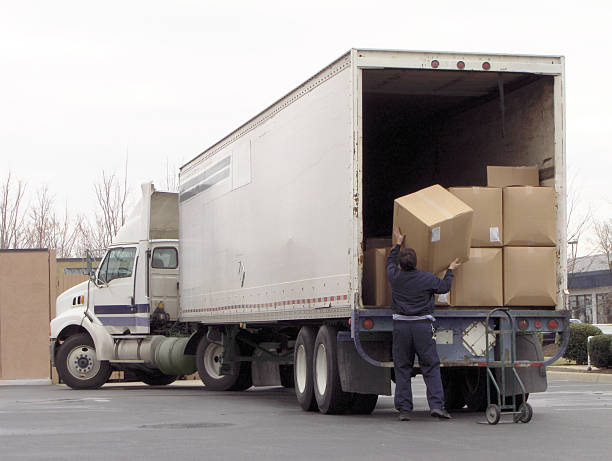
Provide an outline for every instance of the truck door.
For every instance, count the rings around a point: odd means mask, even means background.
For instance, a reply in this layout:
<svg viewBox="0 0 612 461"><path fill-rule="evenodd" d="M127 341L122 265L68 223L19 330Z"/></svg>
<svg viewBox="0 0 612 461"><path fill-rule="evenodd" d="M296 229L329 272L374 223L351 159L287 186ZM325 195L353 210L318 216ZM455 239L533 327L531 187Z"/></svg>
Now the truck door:
<svg viewBox="0 0 612 461"><path fill-rule="evenodd" d="M179 266L178 251L176 247L163 244L153 248L150 260L150 294L151 310L154 314L155 318L167 315L166 320L178 320L179 298L178 288L179 274Z"/></svg>
<svg viewBox="0 0 612 461"><path fill-rule="evenodd" d="M144 270L143 263L138 269L137 247L115 247L108 251L98 270L96 283L94 289L94 313L111 334L122 334L128 332L134 334L149 334L149 304L136 304L134 297L134 278L138 270Z"/></svg>

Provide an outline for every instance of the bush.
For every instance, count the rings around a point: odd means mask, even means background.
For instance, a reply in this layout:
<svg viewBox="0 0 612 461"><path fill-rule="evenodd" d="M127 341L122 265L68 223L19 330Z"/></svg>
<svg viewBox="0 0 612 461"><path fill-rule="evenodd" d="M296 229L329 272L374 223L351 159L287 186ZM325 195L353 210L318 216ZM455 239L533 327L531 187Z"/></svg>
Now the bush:
<svg viewBox="0 0 612 461"><path fill-rule="evenodd" d="M592 336L603 335L600 329L592 325L583 323L577 324L572 323L570 326L570 340L564 355L565 358L574 361L578 364L587 364L587 340L588 336Z"/></svg>
<svg viewBox="0 0 612 461"><path fill-rule="evenodd" d="M589 346L589 350L592 364L593 365L599 368L605 368L612 367L612 335L599 335L593 338L592 338Z"/></svg>

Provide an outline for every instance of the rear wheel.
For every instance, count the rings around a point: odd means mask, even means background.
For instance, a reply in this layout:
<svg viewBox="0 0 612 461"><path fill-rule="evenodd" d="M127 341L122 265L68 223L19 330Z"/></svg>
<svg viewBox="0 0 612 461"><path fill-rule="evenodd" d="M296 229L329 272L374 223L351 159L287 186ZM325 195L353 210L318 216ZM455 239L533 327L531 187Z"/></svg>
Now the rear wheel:
<svg viewBox="0 0 612 461"><path fill-rule="evenodd" d="M159 386L168 385L172 383L178 379L178 376L171 375L167 375L159 371L153 371L149 372L140 370L134 370L133 373L137 379L143 382L148 385L155 386Z"/></svg>
<svg viewBox="0 0 612 461"><path fill-rule="evenodd" d="M350 406L352 395L342 390L340 380L337 358L336 328L325 325L320 328L315 341L313 364L314 386L314 393L320 412L327 414L338 414L347 410Z"/></svg>
<svg viewBox="0 0 612 461"><path fill-rule="evenodd" d="M294 373L295 391L298 402L304 411L317 411L317 403L314 395L313 372L313 364L314 344L316 337L314 328L305 326L301 328L297 337L294 350Z"/></svg>
<svg viewBox="0 0 612 461"><path fill-rule="evenodd" d="M107 361L102 361L98 360L96 352L92 338L88 334L82 333L70 337L63 342L59 349L56 360L56 366L59 376L63 382L73 389L95 389L100 387L106 383L112 371L111 364Z"/></svg>
<svg viewBox="0 0 612 461"><path fill-rule="evenodd" d="M252 386L251 371L250 362L240 362L236 361L231 363L231 375L220 375L221 361L224 349L222 345L208 341L204 336L198 346L196 353L196 365L198 373L207 390L216 391L241 391L247 389Z"/></svg>

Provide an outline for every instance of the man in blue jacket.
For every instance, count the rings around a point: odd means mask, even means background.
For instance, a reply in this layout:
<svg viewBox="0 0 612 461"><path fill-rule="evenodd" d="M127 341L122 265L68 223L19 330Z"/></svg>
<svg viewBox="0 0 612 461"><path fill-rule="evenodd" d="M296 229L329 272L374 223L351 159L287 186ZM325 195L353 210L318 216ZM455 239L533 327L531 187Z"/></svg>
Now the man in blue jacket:
<svg viewBox="0 0 612 461"><path fill-rule="evenodd" d="M427 397L431 416L447 419L452 418L444 407L444 394L440 373L440 362L437 352L433 323L434 301L434 295L450 292L454 271L461 264L458 259L451 263L443 279L439 278L432 274L416 269L417 257L415 250L411 248L401 249L404 238L399 228L395 228L396 246L391 250L386 266L387 276L392 288L391 307L393 314L393 357L396 383L395 398L395 407L400 413L399 420L408 421L413 407L411 380L415 353L417 354L422 374L427 387Z"/></svg>

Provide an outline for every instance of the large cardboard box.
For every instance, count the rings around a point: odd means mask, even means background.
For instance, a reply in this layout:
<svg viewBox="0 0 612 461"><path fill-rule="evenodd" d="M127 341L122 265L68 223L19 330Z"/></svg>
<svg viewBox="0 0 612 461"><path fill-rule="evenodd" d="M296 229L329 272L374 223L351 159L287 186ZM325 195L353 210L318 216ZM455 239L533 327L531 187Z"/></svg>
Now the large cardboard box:
<svg viewBox="0 0 612 461"><path fill-rule="evenodd" d="M532 186L540 186L538 166L517 166L513 167L507 166L487 166L487 185L490 187L501 187L521 185Z"/></svg>
<svg viewBox="0 0 612 461"><path fill-rule="evenodd" d="M394 203L394 213L393 222L406 237L403 246L413 248L417 255L417 268L429 272L436 274L443 270L456 258L466 262L469 257L469 251L472 234L472 224L473 210L455 196L439 185L435 185L396 199Z"/></svg>
<svg viewBox="0 0 612 461"><path fill-rule="evenodd" d="M552 247L504 247L504 306L556 306L556 248Z"/></svg>
<svg viewBox="0 0 612 461"><path fill-rule="evenodd" d="M451 292L450 301L453 306L475 306L492 307L503 306L503 255L502 248L471 248L470 253L470 259L454 271L454 278Z"/></svg>
<svg viewBox="0 0 612 461"><path fill-rule="evenodd" d="M471 247L501 247L503 243L502 195L502 189L490 187L453 187L448 190L474 210Z"/></svg>
<svg viewBox="0 0 612 461"><path fill-rule="evenodd" d="M391 288L386 275L386 264L391 248L373 248L366 250L364 254L363 287L363 301L364 305L373 306L389 306L391 301Z"/></svg>
<svg viewBox="0 0 612 461"><path fill-rule="evenodd" d="M504 246L556 246L556 222L555 193L553 187L536 187L521 186L517 187L508 187L503 190Z"/></svg>

